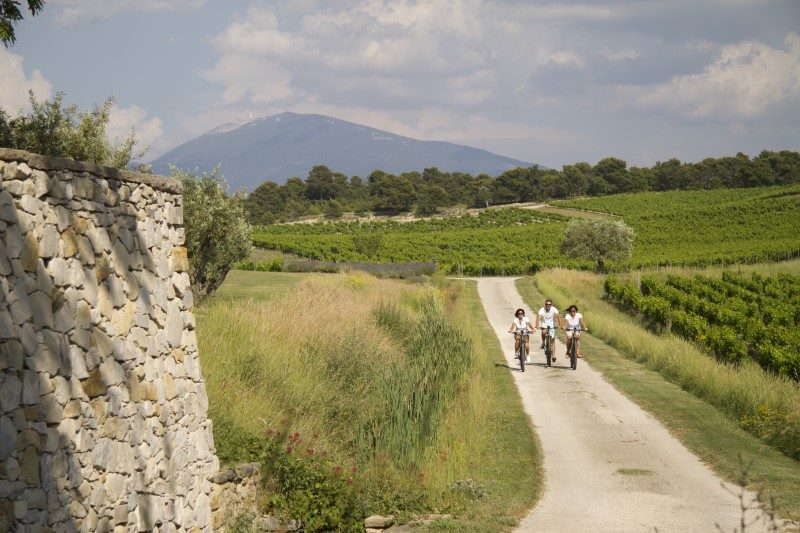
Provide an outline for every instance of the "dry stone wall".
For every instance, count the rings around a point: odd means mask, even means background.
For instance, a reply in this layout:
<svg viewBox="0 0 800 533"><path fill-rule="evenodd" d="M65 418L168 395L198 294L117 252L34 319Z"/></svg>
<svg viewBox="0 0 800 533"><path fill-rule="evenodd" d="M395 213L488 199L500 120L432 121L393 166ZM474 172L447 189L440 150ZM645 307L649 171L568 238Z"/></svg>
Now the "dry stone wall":
<svg viewBox="0 0 800 533"><path fill-rule="evenodd" d="M0 531L211 531L210 478L218 469L198 356L184 236L180 183L174 180L0 148Z"/></svg>

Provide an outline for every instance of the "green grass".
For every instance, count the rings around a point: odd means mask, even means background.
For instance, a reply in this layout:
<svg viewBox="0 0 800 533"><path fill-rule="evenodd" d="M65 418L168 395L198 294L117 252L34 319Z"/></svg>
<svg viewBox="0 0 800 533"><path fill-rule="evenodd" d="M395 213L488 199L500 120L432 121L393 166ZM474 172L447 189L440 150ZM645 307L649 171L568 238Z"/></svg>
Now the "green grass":
<svg viewBox="0 0 800 533"><path fill-rule="evenodd" d="M260 301L270 300L288 292L304 278L307 274L281 273L263 272L232 270L228 274L224 283L211 297L210 301L230 303L245 301L249 299ZM202 312L202 306L197 310Z"/></svg>
<svg viewBox="0 0 800 533"><path fill-rule="evenodd" d="M372 278L363 274L309 275L257 272L235 272L226 281L219 293L198 307L198 339L218 454L225 461L253 460L251 453L266 429L290 426L302 436L298 449L324 451L347 467L358 465L355 484L370 512L410 514L435 511L453 513L460 530L494 531L515 525L537 497L541 479L541 453L510 376L493 365L503 357L489 327L472 283L442 281L438 288Z"/></svg>
<svg viewBox="0 0 800 533"><path fill-rule="evenodd" d="M800 416L800 392L794 384L766 373L755 365L728 366L717 362L688 343L670 336L657 336L645 330L634 320L601 299L602 278L591 274L562 271L549 271L517 282L521 293L528 303L541 301L543 291L560 306L577 303L592 334L582 338L585 361L598 370L619 390L656 417L674 435L724 479L735 483L742 475L742 459L747 465L751 489L763 491L764 501L775 500L775 509L780 516L800 519L800 464L743 430L739 412L764 406L770 409L787 409L792 417Z"/></svg>

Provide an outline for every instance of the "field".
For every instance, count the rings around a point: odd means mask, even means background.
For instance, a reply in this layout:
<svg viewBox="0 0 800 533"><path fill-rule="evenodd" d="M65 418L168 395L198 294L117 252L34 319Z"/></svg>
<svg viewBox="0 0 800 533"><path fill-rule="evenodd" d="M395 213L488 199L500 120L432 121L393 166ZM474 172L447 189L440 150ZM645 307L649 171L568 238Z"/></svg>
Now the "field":
<svg viewBox="0 0 800 533"><path fill-rule="evenodd" d="M448 282L438 288L378 279L362 274L315 275L233 271L219 292L197 309L200 348L219 457L224 461L259 460L258 450L265 449L265 434L283 433L293 451L290 466L307 474L311 465L322 455L343 468L358 501L357 512L410 515L435 511L453 513L452 528L477 531L498 530L515 524L535 500L540 480L540 451L509 374L494 364L502 358L481 309L473 283ZM287 510L293 516L303 516L303 506ZM311 488L315 502L325 500Z"/></svg>
<svg viewBox="0 0 800 533"><path fill-rule="evenodd" d="M325 223L263 226L254 231L253 243L261 248L278 250L308 258L335 261L407 262L434 260L443 272L475 275L518 274L532 273L544 267L590 269L594 263L574 260L560 255L559 246L570 214L582 209L575 217L584 217L591 212L603 212L619 216L636 231L632 261L612 266L615 270L670 265L697 266L784 259L800 256L800 185L778 187L637 193L555 202L557 209L540 210L512 208L487 210L476 216L469 215L404 223L396 222L329 222Z"/></svg>
<svg viewBox="0 0 800 533"><path fill-rule="evenodd" d="M797 329L800 324L800 276L785 274L769 277L754 274L747 276L730 272L723 272L721 278L699 275L692 278L669 275L663 283L651 277L641 277L638 287L631 283L619 283L613 276L606 279L605 290L611 300L630 312L639 314L657 328L671 331L688 340L698 343L719 359L735 363L751 358L767 369L800 381L800 336Z"/></svg>
<svg viewBox="0 0 800 533"><path fill-rule="evenodd" d="M620 217L636 231L635 248L630 268L671 265L702 266L712 264L783 260L800 255L800 185L743 189L724 189L637 193L553 202L558 206L610 213Z"/></svg>

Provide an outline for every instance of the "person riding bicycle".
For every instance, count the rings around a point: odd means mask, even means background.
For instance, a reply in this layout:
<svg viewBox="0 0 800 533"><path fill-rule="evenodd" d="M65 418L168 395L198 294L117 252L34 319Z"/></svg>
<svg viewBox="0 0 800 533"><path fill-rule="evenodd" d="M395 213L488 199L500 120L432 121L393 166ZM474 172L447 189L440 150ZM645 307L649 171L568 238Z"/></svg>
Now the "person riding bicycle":
<svg viewBox="0 0 800 533"><path fill-rule="evenodd" d="M570 349L574 338L579 339L581 331L589 331L583 320L583 315L578 312L578 307L573 304L568 307L567 313L564 317L566 324L567 331L566 334L566 357L569 357ZM580 347L580 342L577 349L577 357L581 358ZM578 328L577 331L573 329Z"/></svg>
<svg viewBox="0 0 800 533"><path fill-rule="evenodd" d="M515 333L519 332L521 334L515 334L515 354L518 353L520 345L520 341L523 337L522 332L526 332L530 333L532 329L530 320L525 316L525 312L522 308L515 310L515 317L509 329L509 332ZM529 341L529 336L524 337L525 341L526 353L530 354ZM528 354L526 362L530 363L530 356Z"/></svg>
<svg viewBox="0 0 800 533"><path fill-rule="evenodd" d="M537 313L535 328L540 329L542 342L541 347L543 350L545 347L545 341L548 334L547 328L550 327L550 331L552 354L552 361L556 360L555 354L556 340L556 330L561 324L561 318L558 309L552 305L552 300L546 298L544 305Z"/></svg>

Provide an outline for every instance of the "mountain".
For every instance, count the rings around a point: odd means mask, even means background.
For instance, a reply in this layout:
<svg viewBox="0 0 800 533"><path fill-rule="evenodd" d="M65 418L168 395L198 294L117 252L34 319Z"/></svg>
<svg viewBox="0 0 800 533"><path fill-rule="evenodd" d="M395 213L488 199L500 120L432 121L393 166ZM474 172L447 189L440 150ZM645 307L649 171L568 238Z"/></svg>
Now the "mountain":
<svg viewBox="0 0 800 533"><path fill-rule="evenodd" d="M224 124L199 137L185 143L152 161L153 171L159 174L168 174L170 163L184 169L198 169L207 171L219 165L232 188L245 187L251 191L266 179L281 183L293 176L306 177L313 166L320 164L349 176L358 175L364 178L377 168L394 174L409 171L421 171L425 168L436 167L443 171L463 171L474 175L485 173L495 176L506 170L520 166L528 167L532 164L471 147L445 142L417 140L327 116L286 112L274 116L259 118L243 124Z"/></svg>

